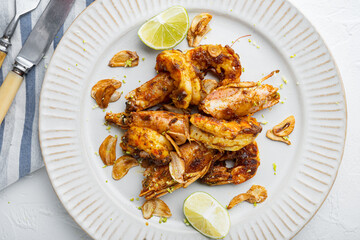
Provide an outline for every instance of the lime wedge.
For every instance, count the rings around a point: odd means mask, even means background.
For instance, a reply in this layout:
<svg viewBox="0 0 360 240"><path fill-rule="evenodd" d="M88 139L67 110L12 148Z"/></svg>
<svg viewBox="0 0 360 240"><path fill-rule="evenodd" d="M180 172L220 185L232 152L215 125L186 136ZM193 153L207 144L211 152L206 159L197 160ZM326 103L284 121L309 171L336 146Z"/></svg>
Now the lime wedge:
<svg viewBox="0 0 360 240"><path fill-rule="evenodd" d="M174 47L180 43L185 37L187 33L189 26L189 18L186 9L180 6L175 6L166 10L155 16L142 25L138 32L138 35L143 43L153 49L160 50L169 49Z"/></svg>
<svg viewBox="0 0 360 240"><path fill-rule="evenodd" d="M188 197L184 202L183 208L184 214L190 224L197 230L204 235L211 238L217 238L215 239L224 238L228 234L230 227L230 219L228 211L221 205L218 201L208 194L204 192L195 192Z"/></svg>

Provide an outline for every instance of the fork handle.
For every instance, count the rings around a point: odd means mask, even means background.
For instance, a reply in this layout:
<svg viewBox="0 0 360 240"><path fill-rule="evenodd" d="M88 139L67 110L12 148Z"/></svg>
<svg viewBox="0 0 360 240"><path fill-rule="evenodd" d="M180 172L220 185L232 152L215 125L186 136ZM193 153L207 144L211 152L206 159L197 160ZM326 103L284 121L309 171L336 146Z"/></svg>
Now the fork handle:
<svg viewBox="0 0 360 240"><path fill-rule="evenodd" d="M1 68L6 56L8 55L4 52L0 50L0 68Z"/></svg>
<svg viewBox="0 0 360 240"><path fill-rule="evenodd" d="M13 71L10 71L6 77L0 88L0 124L1 124L9 108L10 107L23 80L23 76L21 76Z"/></svg>

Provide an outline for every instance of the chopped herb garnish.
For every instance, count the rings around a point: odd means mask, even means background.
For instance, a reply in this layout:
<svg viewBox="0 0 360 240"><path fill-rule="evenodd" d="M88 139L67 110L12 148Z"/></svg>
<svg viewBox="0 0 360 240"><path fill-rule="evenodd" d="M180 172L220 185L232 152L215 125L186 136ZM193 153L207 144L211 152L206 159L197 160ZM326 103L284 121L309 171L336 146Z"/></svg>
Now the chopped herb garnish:
<svg viewBox="0 0 360 240"><path fill-rule="evenodd" d="M101 168L106 168L108 166L106 165L105 165Z"/></svg>
<svg viewBox="0 0 360 240"><path fill-rule="evenodd" d="M183 220L185 225L187 226L191 225L190 224L186 218Z"/></svg>
<svg viewBox="0 0 360 240"><path fill-rule="evenodd" d="M257 205L257 203L255 201L253 205L254 205L255 208Z"/></svg>
<svg viewBox="0 0 360 240"><path fill-rule="evenodd" d="M134 198L131 198L130 201L134 201Z"/></svg>
<svg viewBox="0 0 360 240"><path fill-rule="evenodd" d="M271 164L273 165L274 175L276 175L277 167L276 163Z"/></svg>
<svg viewBox="0 0 360 240"><path fill-rule="evenodd" d="M289 83L288 82L288 80L283 76L282 75L282 79L285 84Z"/></svg>
<svg viewBox="0 0 360 240"><path fill-rule="evenodd" d="M124 68L125 67L131 67L132 65L132 63L133 59L131 58L127 60L126 60Z"/></svg>

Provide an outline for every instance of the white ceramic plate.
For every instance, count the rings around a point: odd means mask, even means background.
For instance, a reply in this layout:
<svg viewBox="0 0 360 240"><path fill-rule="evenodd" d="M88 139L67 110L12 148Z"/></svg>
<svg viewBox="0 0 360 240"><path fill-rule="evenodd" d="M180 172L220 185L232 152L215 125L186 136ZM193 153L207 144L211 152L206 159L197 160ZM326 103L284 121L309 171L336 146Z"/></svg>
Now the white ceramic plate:
<svg viewBox="0 0 360 240"><path fill-rule="evenodd" d="M58 47L49 65L42 89L40 107L40 138L43 157L53 186L64 206L82 228L96 239L200 239L205 237L183 223L182 205L184 200L190 193L201 190L209 193L224 205L228 204L232 197L247 190L253 183L267 187L269 198L263 203L256 206L244 203L230 210L232 226L227 239L285 239L293 237L314 215L328 194L335 179L342 155L346 131L346 104L341 80L332 56L319 35L314 28L294 6L283 0L229 0L225 1L205 0L198 1L138 0L98 0L80 15L66 33ZM159 224L155 217L148 221L149 227L137 208L144 201L129 201L138 196L143 178L140 168L134 168L120 181L112 180L111 173L112 167L103 168L102 160L95 154L102 141L109 133L104 125L104 113L100 108L93 109L95 102L90 96L90 89L99 79L114 78L127 81L120 90L126 93L155 76L155 59L158 52L148 48L137 38L137 30L146 19L173 5L183 5L188 11L191 19L198 13L206 11L212 13L211 30L201 44L230 44L239 36L251 34L251 44L246 37L232 46L239 55L245 71L241 78L246 81L257 81L265 74L279 68L281 72L266 83L284 87L280 91L282 101L271 110L265 110L255 114L259 121L268 121L257 140L260 148L261 164L256 176L243 184L211 187L197 183L164 196L163 199L170 207L174 215L164 224ZM268 140L265 136L267 130L290 115L295 115L296 127L291 136L292 146ZM135 50L144 60L135 68L108 68L107 63L116 52L124 49ZM125 103L123 96L118 102L109 104L108 111L119 112L124 111ZM122 135L121 131L114 127L110 129L112 135ZM184 40L177 48L185 50L189 47ZM277 164L277 176L273 170L273 163ZM288 80L287 84L283 83L282 76ZM117 156L122 155L118 146Z"/></svg>

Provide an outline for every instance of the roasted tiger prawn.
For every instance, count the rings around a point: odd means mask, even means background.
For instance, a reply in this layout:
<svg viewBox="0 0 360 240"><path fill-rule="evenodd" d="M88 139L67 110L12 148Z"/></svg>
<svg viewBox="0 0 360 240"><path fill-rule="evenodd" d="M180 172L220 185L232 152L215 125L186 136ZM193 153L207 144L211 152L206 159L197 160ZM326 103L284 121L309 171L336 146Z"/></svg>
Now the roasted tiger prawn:
<svg viewBox="0 0 360 240"><path fill-rule="evenodd" d="M192 124L190 128L190 138L205 144L208 148L212 148L220 150L237 151L254 141L257 135L261 132L262 128L255 118L249 117L245 117L230 121L222 120L210 117L204 116L200 114L193 114L190 120Z"/></svg>
<svg viewBox="0 0 360 240"><path fill-rule="evenodd" d="M176 144L180 145L185 143L188 138L189 140L189 119L187 115L181 114L165 111L139 111L141 112L121 113L106 113L105 120L108 122L114 123L124 129L127 129L132 126L143 127L149 128L156 131L161 134L166 133L172 137Z"/></svg>
<svg viewBox="0 0 360 240"><path fill-rule="evenodd" d="M200 80L196 73L194 68L191 63L192 62L187 61L185 54L178 50L168 50L164 51L157 56L155 69L159 72L168 72L173 79L176 89L171 93L171 97L176 107L187 109L190 104L198 105L200 101Z"/></svg>
<svg viewBox="0 0 360 240"><path fill-rule="evenodd" d="M166 164L170 162L170 151L173 150L173 147L169 141L162 135L156 131L149 128L132 126L128 130L122 138L120 145L124 152L137 158L147 158L151 159L154 163L158 165L162 165Z"/></svg>
<svg viewBox="0 0 360 240"><path fill-rule="evenodd" d="M126 112L139 111L152 107L160 103L162 103L170 99L169 96L175 88L174 81L167 73L160 73L152 79L142 85L134 90L128 93L125 97L127 99L126 106Z"/></svg>
<svg viewBox="0 0 360 240"><path fill-rule="evenodd" d="M209 149L201 144L195 142L191 142L180 146L180 150L183 160L185 164L184 179L183 183L176 182L171 175L169 168L169 165L159 166L153 164L147 165L144 174L145 178L142 183L143 188L139 196L144 196L147 200L155 197L159 197L171 192L182 187L186 187L197 180L205 175L208 171L213 161L218 159L223 155L215 150Z"/></svg>
<svg viewBox="0 0 360 240"><path fill-rule="evenodd" d="M235 152L226 151L220 159L216 161L209 170L207 174L200 180L209 185L222 185L231 183L235 184L239 184L244 182L250 179L255 175L260 163L259 153L257 144L258 143L254 142ZM226 166L226 161L234 161L234 166L230 168Z"/></svg>
<svg viewBox="0 0 360 240"><path fill-rule="evenodd" d="M218 119L234 119L251 114L259 111L263 109L271 107L278 103L280 99L280 95L277 91L279 89L271 85L263 84L262 85L253 87L231 86L226 86L218 88L213 91L208 95L205 98L201 103L199 107L202 111Z"/></svg>
<svg viewBox="0 0 360 240"><path fill-rule="evenodd" d="M186 52L186 58L201 74L202 79L208 71L212 71L218 76L220 81L220 85L225 85L230 83L239 82L242 71L239 56L235 53L233 49L227 45L223 47L224 46L218 45L203 45L192 49Z"/></svg>

